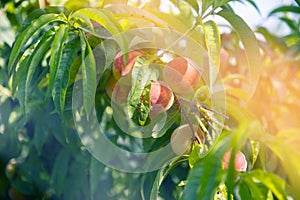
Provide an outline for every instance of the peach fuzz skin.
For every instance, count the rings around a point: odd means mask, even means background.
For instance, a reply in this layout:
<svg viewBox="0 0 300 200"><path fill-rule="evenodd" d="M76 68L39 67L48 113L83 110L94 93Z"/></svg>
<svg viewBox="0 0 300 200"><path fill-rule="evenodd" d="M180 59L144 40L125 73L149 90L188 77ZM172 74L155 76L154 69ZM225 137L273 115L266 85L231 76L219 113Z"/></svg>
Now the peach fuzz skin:
<svg viewBox="0 0 300 200"><path fill-rule="evenodd" d="M243 172L246 171L247 167L247 161L244 154L240 151L239 150L236 154L235 158L234 163L235 170L239 172ZM223 163L222 161L224 169L228 169L231 155L231 151L227 151L224 156L223 159Z"/></svg>
<svg viewBox="0 0 300 200"><path fill-rule="evenodd" d="M188 59L180 57L178 57L169 62L163 70L163 75L164 79L170 86L174 93L179 94L189 94L193 92L195 88L199 85L201 78L201 74L199 70L195 64L191 63Z"/></svg>
<svg viewBox="0 0 300 200"><path fill-rule="evenodd" d="M152 117L156 116L162 112L168 110L172 105L174 101L174 96L172 91L168 86L167 84L161 81L156 81L151 83L150 96L151 105L150 110L150 117Z"/></svg>
<svg viewBox="0 0 300 200"><path fill-rule="evenodd" d="M124 63L124 56L120 51L117 55L114 61L113 68L113 74L114 76L117 80L121 78L119 77L123 77L126 76L130 74L134 65L136 61L143 53L142 51L135 50L133 51L128 52L127 57L127 63Z"/></svg>

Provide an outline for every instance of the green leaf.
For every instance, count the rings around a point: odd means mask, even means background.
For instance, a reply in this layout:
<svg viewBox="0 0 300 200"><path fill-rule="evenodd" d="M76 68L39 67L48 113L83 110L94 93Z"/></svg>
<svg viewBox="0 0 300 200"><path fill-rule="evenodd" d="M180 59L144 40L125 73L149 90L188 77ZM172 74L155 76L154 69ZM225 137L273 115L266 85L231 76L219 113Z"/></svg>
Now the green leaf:
<svg viewBox="0 0 300 200"><path fill-rule="evenodd" d="M284 12L282 13L288 12L297 13L295 14L300 14L300 7L294 6L282 6L277 8L276 8L272 10L269 14L269 16L271 16L275 14L275 13L279 13Z"/></svg>
<svg viewBox="0 0 300 200"><path fill-rule="evenodd" d="M80 47L80 39L76 38L70 41L65 45L62 53L61 60L54 83L54 87L52 91L52 95L55 106L58 111L62 114L64 110L68 85L70 69L72 65L72 64L76 58Z"/></svg>
<svg viewBox="0 0 300 200"><path fill-rule="evenodd" d="M72 15L72 18L76 18L74 19L78 18L82 19L84 21L84 25L87 25L89 29L92 29L90 30L94 31L94 27L92 22L91 21L85 14L80 13L76 13Z"/></svg>
<svg viewBox="0 0 300 200"><path fill-rule="evenodd" d="M94 197L95 194L99 188L99 184L101 180L100 179L103 172L105 168L105 166L96 159L93 157L91 157L90 164L89 172L90 176L89 180L90 186L90 190L91 200L95 199Z"/></svg>
<svg viewBox="0 0 300 200"><path fill-rule="evenodd" d="M250 0L246 0L246 2L247 2L253 6L259 14L260 13L261 13L256 3L254 2L256 1ZM244 3L244 0L235 0L242 3Z"/></svg>
<svg viewBox="0 0 300 200"><path fill-rule="evenodd" d="M250 97L252 96L256 88L260 75L261 71L260 66L261 66L259 57L260 59L259 46L257 40L254 33L252 31L250 27L246 24L242 18L235 14L231 12L222 10L222 11L218 12L218 16L219 15L228 21L237 33L244 47L246 54L249 73L249 80L251 90L249 91L250 93Z"/></svg>
<svg viewBox="0 0 300 200"><path fill-rule="evenodd" d="M209 7L213 5L215 0L202 0L202 16L204 14Z"/></svg>
<svg viewBox="0 0 300 200"><path fill-rule="evenodd" d="M151 190L150 200L156 200L158 199L159 189L163 181L172 170L177 166L182 163L187 161L187 158L183 156L181 156L171 162L169 165L165 166L160 170L159 170L157 174Z"/></svg>
<svg viewBox="0 0 300 200"><path fill-rule="evenodd" d="M221 158L218 154L214 159L212 155L205 157L197 162L194 166L194 167L190 172L188 176L188 181L186 187L185 185L184 194L184 199L189 200L199 199L206 200L211 200L218 186L221 182L221 176L220 178L221 168Z"/></svg>
<svg viewBox="0 0 300 200"><path fill-rule="evenodd" d="M286 200L287 198L287 196L285 190L286 185L284 180L283 180L276 175L272 173L268 172L265 172L261 170L255 170L250 172L249 172L248 176L249 176L255 181L261 182L263 184L269 189L270 189L275 196L280 200Z"/></svg>
<svg viewBox="0 0 300 200"><path fill-rule="evenodd" d="M40 120L39 123L35 123L34 133L33 142L37 150L39 156L40 155L41 155L43 147L46 142L49 135L49 130L47 128L49 127L45 127L44 123L46 123L46 122L39 119Z"/></svg>
<svg viewBox="0 0 300 200"><path fill-rule="evenodd" d="M40 17L24 30L18 37L13 47L10 57L8 66L8 70L10 73L15 65L16 65L17 61L24 52L26 48L25 47L26 44L33 35L42 30L42 26L43 27L52 22L56 21L65 22L65 18L63 15L53 14L45 14Z"/></svg>
<svg viewBox="0 0 300 200"><path fill-rule="evenodd" d="M250 191L251 192L251 196L258 200L266 200L266 196L265 196L260 188L262 186L260 186L254 182L252 178L249 176L243 176L241 181L239 182L243 185L242 183L246 183L245 184ZM241 175L245 175L247 174L243 174Z"/></svg>
<svg viewBox="0 0 300 200"><path fill-rule="evenodd" d="M122 28L119 24L118 22L112 14L112 13L106 10L93 8L85 8L78 10L73 14L82 14L86 16L91 19L100 24L108 30L119 44L121 49L123 52L127 52L128 46L128 42L124 35L123 33L122 35Z"/></svg>
<svg viewBox="0 0 300 200"><path fill-rule="evenodd" d="M86 112L87 116L89 116L94 105L94 102L97 84L96 71L96 64L92 49L86 40L85 36L83 32L80 32L80 38L82 50L82 61L81 65L82 69L82 74L83 94L83 100L84 108Z"/></svg>
<svg viewBox="0 0 300 200"><path fill-rule="evenodd" d="M69 165L70 155L68 151L64 149L62 149L57 156L55 161L54 164L52 171L50 183L52 187L58 195L61 195L62 191L63 192L65 185L65 178L66 180Z"/></svg>
<svg viewBox="0 0 300 200"><path fill-rule="evenodd" d="M144 57L139 57L136 61L133 67L132 74L132 84L131 93L129 97L129 116L138 124L144 126L148 118L148 115L150 111L150 94L151 80L155 81L157 79L156 74L152 72L152 71L149 67L148 62L147 64L148 59Z"/></svg>
<svg viewBox="0 0 300 200"><path fill-rule="evenodd" d="M279 19L284 22L285 22L292 31L299 32L299 30L298 25L294 19L291 19L287 17L280 17Z"/></svg>
<svg viewBox="0 0 300 200"><path fill-rule="evenodd" d="M75 83L76 79L77 75L78 77L78 72L80 68L82 61L82 56L80 55L79 57L78 55L72 64L69 72L68 87L73 85Z"/></svg>
<svg viewBox="0 0 300 200"><path fill-rule="evenodd" d="M28 67L27 63L29 59L29 55L26 55L28 56L22 58L19 64L20 67L19 67L17 71L12 74L12 95L14 98L16 95L19 100L21 108L25 107L24 106L25 89L26 77L28 71ZM23 100L22 98L23 96Z"/></svg>
<svg viewBox="0 0 300 200"><path fill-rule="evenodd" d="M217 8L223 6L229 2L233 0L215 0L213 6L214 4L214 8Z"/></svg>
<svg viewBox="0 0 300 200"><path fill-rule="evenodd" d="M233 139L233 134L227 135L229 134L222 134L217 140L215 144L207 154L202 158L195 162L194 166L188 174L187 183L184 190L184 199L187 200L201 199L202 200L208 200L212 199L214 195L224 176L224 170L222 170L221 166L224 154L228 150L231 145L232 137Z"/></svg>
<svg viewBox="0 0 300 200"><path fill-rule="evenodd" d="M62 24L61 24L55 34L55 35L51 49L50 65L50 69L49 82L46 95L47 98L52 90L54 83L55 78L56 80L57 70L59 69L61 61L62 53L64 46L65 43L68 37L68 29L66 25Z"/></svg>
<svg viewBox="0 0 300 200"><path fill-rule="evenodd" d="M235 199L243 199L241 200L246 199L244 200L249 199L253 199L253 196L252 196L247 184L245 182L241 181L240 182L238 186L238 194L240 198L235 197L237 198Z"/></svg>
<svg viewBox="0 0 300 200"><path fill-rule="evenodd" d="M299 188L300 170L299 172L300 166L300 151L298 145L297 146L299 139L299 135L300 129L292 129L288 130L281 131L275 136L267 134L262 135L257 138L259 141L263 143L269 148L280 158L282 166L288 177L290 185L291 185L290 190L296 200L300 198Z"/></svg>
<svg viewBox="0 0 300 200"><path fill-rule="evenodd" d="M33 52L32 53L29 57L28 62L27 60L26 65L28 65L28 70L26 76L26 80L25 85L19 85L20 88L24 88L24 103L21 103L25 106L23 107L25 114L27 114L26 106L27 107L31 89L30 86L33 76L36 71L37 68L41 62L41 61L44 57L47 51L48 51L53 39L53 36L54 32L50 29L43 37L39 42L37 46L35 47ZM19 67L23 67L25 66L21 66Z"/></svg>
<svg viewBox="0 0 300 200"><path fill-rule="evenodd" d="M283 39L279 37L277 37L269 32L265 27L260 27L255 31L263 35L265 38L267 42L271 47L275 48L279 48L282 52L286 52L287 48L287 47Z"/></svg>
<svg viewBox="0 0 300 200"><path fill-rule="evenodd" d="M87 0L75 1L70 0L68 1L64 4L64 8L65 7L70 10L75 11L73 10L77 10L81 8L89 7L91 5L91 1L89 0Z"/></svg>
<svg viewBox="0 0 300 200"><path fill-rule="evenodd" d="M151 119L151 122L152 126L151 126L148 124L145 128L145 132L150 133L151 133L152 137L154 138L158 138L162 136L169 131L172 126L177 121L179 116L180 116L180 112L178 108L176 107L171 107L167 112L167 116L166 121L161 118L158 116L153 119Z"/></svg>
<svg viewBox="0 0 300 200"><path fill-rule="evenodd" d="M299 7L300 5L300 0L295 0L295 1L298 5Z"/></svg>
<svg viewBox="0 0 300 200"><path fill-rule="evenodd" d="M192 150L189 156L189 164L190 168L193 168L195 163L200 159L199 153L200 155L200 150L201 146L199 145L194 145Z"/></svg>
<svg viewBox="0 0 300 200"><path fill-rule="evenodd" d="M113 63L116 56L118 52L118 47L115 41L113 40L104 40L101 44L102 47L104 51L105 55L105 66L103 70L104 71Z"/></svg>

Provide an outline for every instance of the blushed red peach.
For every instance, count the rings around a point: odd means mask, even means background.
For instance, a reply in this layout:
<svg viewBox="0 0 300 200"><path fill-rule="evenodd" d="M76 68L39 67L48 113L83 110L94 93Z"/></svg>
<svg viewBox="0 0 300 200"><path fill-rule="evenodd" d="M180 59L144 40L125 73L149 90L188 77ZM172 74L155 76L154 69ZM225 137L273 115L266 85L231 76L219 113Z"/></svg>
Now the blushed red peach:
<svg viewBox="0 0 300 200"><path fill-rule="evenodd" d="M240 151L239 150L236 154L234 162L234 166L236 171L241 172L242 172L246 171L247 167L247 161L244 154ZM228 169L231 155L231 151L227 151L229 152L226 152L223 158L222 164L223 164L224 169Z"/></svg>
<svg viewBox="0 0 300 200"><path fill-rule="evenodd" d="M124 63L124 56L120 51L117 55L114 61L113 68L113 75L114 75L116 79L118 79L127 75L130 74L131 71L136 61L143 53L142 51L135 50L133 51L128 52L127 57L127 61L128 62Z"/></svg>
<svg viewBox="0 0 300 200"><path fill-rule="evenodd" d="M164 79L170 86L174 93L181 94L188 94L194 91L195 88L199 85L201 78L201 74L198 67L188 59L182 57L178 57L169 62L163 70L163 75Z"/></svg>
<svg viewBox="0 0 300 200"><path fill-rule="evenodd" d="M167 84L161 81L156 81L151 83L150 94L151 107L150 108L150 117L153 117L159 114L164 111L169 110L172 105L174 101L174 96L172 91Z"/></svg>

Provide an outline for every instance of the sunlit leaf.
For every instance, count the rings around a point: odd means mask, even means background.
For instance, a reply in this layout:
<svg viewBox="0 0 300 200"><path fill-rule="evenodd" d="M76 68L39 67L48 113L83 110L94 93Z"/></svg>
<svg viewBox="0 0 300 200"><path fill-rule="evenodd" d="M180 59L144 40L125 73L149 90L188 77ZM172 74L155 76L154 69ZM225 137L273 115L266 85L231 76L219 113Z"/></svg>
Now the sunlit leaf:
<svg viewBox="0 0 300 200"><path fill-rule="evenodd" d="M116 4L117 5L111 5L108 7L106 9L112 12L117 18L124 19L129 19L132 17L136 19L141 19L146 20L150 22L155 24L160 27L167 27L167 23L163 20L151 13L152 12L150 12L146 10L150 8L140 9L138 8L133 6L127 5L123 5L125 4L120 5Z"/></svg>
<svg viewBox="0 0 300 200"><path fill-rule="evenodd" d="M278 137L266 134L262 135L257 135L256 138L258 140L264 144L268 147L280 158L283 168L287 174L289 181L291 185L291 191L295 198L300 198L300 195L298 189L298 182L300 178L300 170L299 172L300 164L300 159L299 161L300 153L295 146L294 143L299 140L298 131L294 130L287 130L286 132L284 131L280 133ZM289 135L287 142L284 141L283 134L286 138ZM295 148L290 148L293 147Z"/></svg>
<svg viewBox="0 0 300 200"><path fill-rule="evenodd" d="M165 13L155 11L151 11L150 9L150 12L166 22L169 27L183 34L187 34L190 37L196 41L201 45L203 44L203 39L204 35L202 31L202 29L196 28L193 24L187 23L183 20L182 20L178 17L174 16L170 17L170 15Z"/></svg>
<svg viewBox="0 0 300 200"><path fill-rule="evenodd" d="M248 100L249 96L249 95L245 90L237 88L229 88L231 87L225 89L226 95L230 95L229 96L237 98L245 102Z"/></svg>
<svg viewBox="0 0 300 200"><path fill-rule="evenodd" d="M123 52L127 52L128 46L128 42L124 35L122 33L122 28L119 24L115 18L112 14L112 13L107 10L102 9L88 8L85 8L78 10L73 14L82 14L86 16L92 20L98 23L107 29L112 35L118 43L119 44L121 49Z"/></svg>
<svg viewBox="0 0 300 200"><path fill-rule="evenodd" d="M227 114L229 117L230 121L235 122L239 124L240 123L247 122L251 122L255 117L253 113L252 113L248 110L242 106L235 100L233 98L227 97L226 102L226 108Z"/></svg>
<svg viewBox="0 0 300 200"><path fill-rule="evenodd" d="M214 8L217 8L222 6L226 4L232 0L215 0L214 3Z"/></svg>
<svg viewBox="0 0 300 200"><path fill-rule="evenodd" d="M267 29L263 27L260 27L255 31L262 34L265 38L267 42L270 46L270 47L279 48L282 52L286 52L287 48L286 44L285 43L282 38L277 37L270 33Z"/></svg>
<svg viewBox="0 0 300 200"><path fill-rule="evenodd" d="M252 96L255 90L258 83L259 78L261 70L260 65L261 67L259 56L260 58L259 48L257 40L253 32L250 27L246 24L242 18L237 15L233 13L228 11L223 10L219 12L218 13L218 14L229 22L233 28L237 33L245 49L248 65L250 85L251 89L250 92L250 96Z"/></svg>
<svg viewBox="0 0 300 200"><path fill-rule="evenodd" d="M215 0L203 0L202 3L202 11L201 9L202 15L203 15L210 6L212 6Z"/></svg>
<svg viewBox="0 0 300 200"><path fill-rule="evenodd" d="M199 5L200 2L199 1L189 0L184 0L189 4L191 5L189 6L192 6L194 10L198 13L200 8Z"/></svg>
<svg viewBox="0 0 300 200"><path fill-rule="evenodd" d="M210 59L210 63L212 59L212 63L209 64L211 69L210 70L210 79L212 82L213 83L218 75L217 73L220 66L220 56L221 42L220 35L217 24L213 21L210 20L204 23L205 41Z"/></svg>
<svg viewBox="0 0 300 200"><path fill-rule="evenodd" d="M172 3L179 9L180 13L181 14L177 17L181 17L179 18L184 21L188 24L193 23L195 17L193 13L193 9L187 2L183 1L171 0Z"/></svg>
<svg viewBox="0 0 300 200"><path fill-rule="evenodd" d="M91 1L89 0L87 0L75 1L70 0L68 1L64 4L64 8L65 7L68 9L73 11L78 9L83 8L90 7L90 5Z"/></svg>
<svg viewBox="0 0 300 200"><path fill-rule="evenodd" d="M210 20L204 23L205 33L205 40L209 55L213 60L216 68L218 69L220 64L220 51L221 45L220 32L219 32L217 24L213 21Z"/></svg>

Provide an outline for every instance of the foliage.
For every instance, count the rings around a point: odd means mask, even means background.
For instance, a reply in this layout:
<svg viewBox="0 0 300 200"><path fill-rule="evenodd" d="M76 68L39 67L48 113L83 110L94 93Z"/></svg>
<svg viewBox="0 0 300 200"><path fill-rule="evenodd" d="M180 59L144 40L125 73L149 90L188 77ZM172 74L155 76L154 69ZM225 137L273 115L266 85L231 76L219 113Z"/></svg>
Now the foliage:
<svg viewBox="0 0 300 200"><path fill-rule="evenodd" d="M299 82L299 30L300 21L289 16L299 16L299 2L274 9L270 14L288 25L290 32L282 38L269 32L265 26L254 31L235 13L230 0L216 1L211 0L195 1L169 1L171 9L167 12L160 11L161 1L70 1L64 2L52 2L44 8L38 8L42 1L7 1L0 4L6 14L2 18L10 25L4 29L9 37L0 40L0 199L192 199L299 199L298 189L300 149L296 146L299 139ZM151 102L150 88L153 81L161 80L164 68L171 59L181 56L189 58L202 74L202 80L192 94L186 95L177 94L172 108L155 117L151 116ZM114 59L120 52L124 54L124 62L130 62L126 52L139 48L144 53L134 62L131 76L121 78L131 89L125 98L129 103L129 107L113 102L113 97L108 94L109 78L113 76ZM181 124L188 124L195 133L189 141L189 148L181 155L176 155L168 145L172 140L172 134ZM234 164L235 154L239 150L245 154L248 163L246 172L236 172ZM223 18L230 24L230 32L224 33L213 19L214 14ZM229 151L233 151L228 169L222 165L224 154ZM241 1L248 3L258 9L253 0ZM111 148L110 144L116 146L120 151ZM256 34L263 36L261 40L257 39Z"/></svg>

